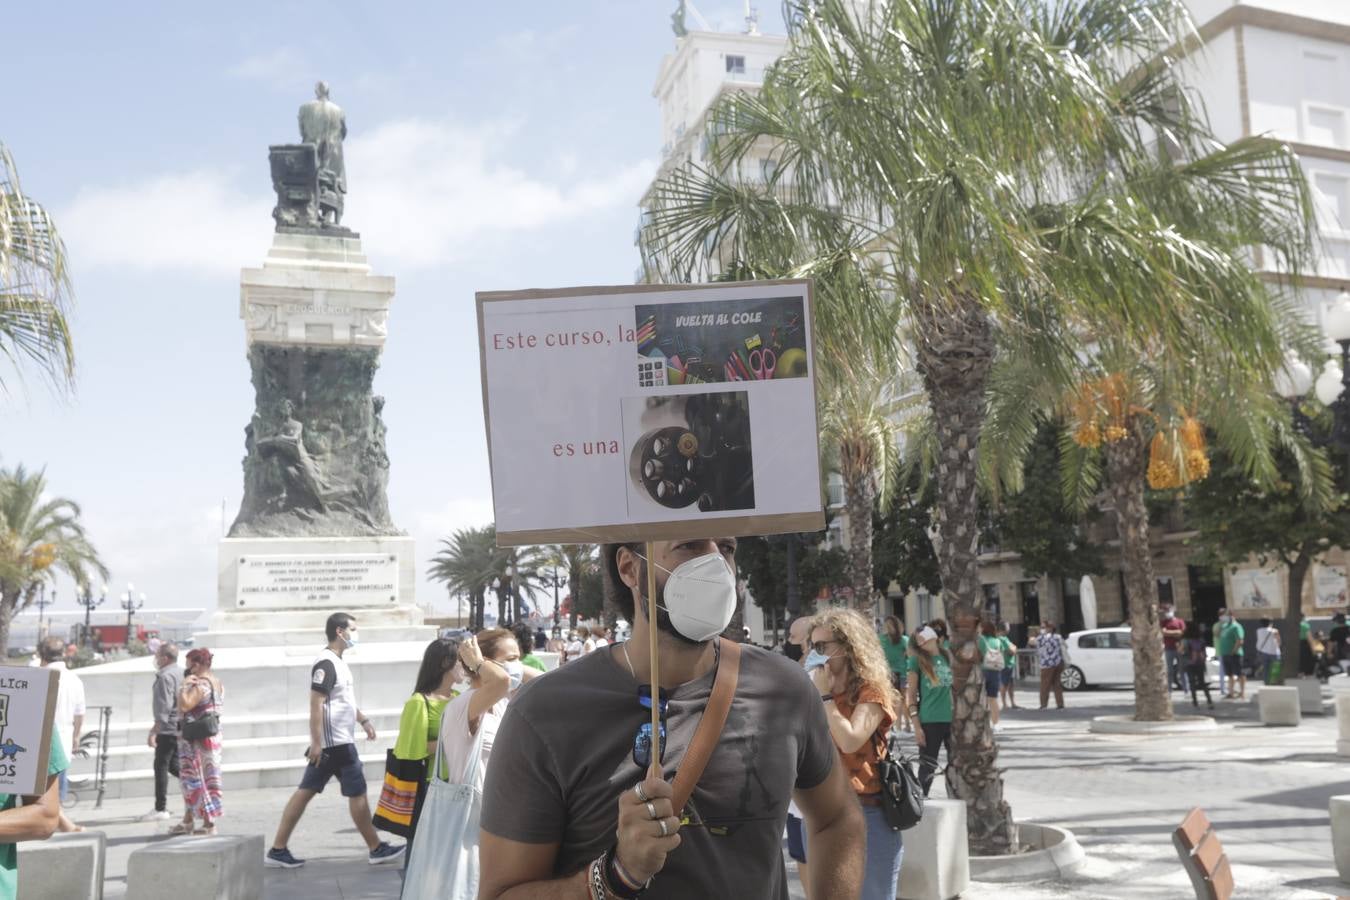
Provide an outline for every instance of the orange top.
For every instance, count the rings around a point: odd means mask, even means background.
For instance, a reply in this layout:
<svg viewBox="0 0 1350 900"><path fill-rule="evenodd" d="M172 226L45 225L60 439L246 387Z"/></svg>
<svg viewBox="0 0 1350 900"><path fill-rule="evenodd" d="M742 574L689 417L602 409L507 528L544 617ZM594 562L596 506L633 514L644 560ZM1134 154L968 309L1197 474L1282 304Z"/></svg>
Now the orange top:
<svg viewBox="0 0 1350 900"><path fill-rule="evenodd" d="M895 721L895 716L888 698L871 685L864 685L860 690L856 702L851 702L845 695L834 695L835 706L845 718L851 719L856 707L863 703L874 703L881 707L883 715L874 735L857 750L851 753L840 752L840 757L849 775L850 783L856 794L863 795L878 794L881 790L878 766L887 733Z"/></svg>

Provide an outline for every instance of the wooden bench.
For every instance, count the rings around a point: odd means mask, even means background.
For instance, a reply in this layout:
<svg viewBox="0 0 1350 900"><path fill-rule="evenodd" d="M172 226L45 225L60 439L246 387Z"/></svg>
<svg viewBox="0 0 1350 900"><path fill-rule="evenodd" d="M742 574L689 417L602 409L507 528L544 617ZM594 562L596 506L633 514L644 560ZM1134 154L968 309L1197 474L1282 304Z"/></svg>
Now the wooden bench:
<svg viewBox="0 0 1350 900"><path fill-rule="evenodd" d="M1173 833L1173 842L1184 867L1191 879L1197 900L1230 900L1235 888L1234 881L1229 861L1211 823L1201 809L1195 808L1186 817L1181 824Z"/></svg>

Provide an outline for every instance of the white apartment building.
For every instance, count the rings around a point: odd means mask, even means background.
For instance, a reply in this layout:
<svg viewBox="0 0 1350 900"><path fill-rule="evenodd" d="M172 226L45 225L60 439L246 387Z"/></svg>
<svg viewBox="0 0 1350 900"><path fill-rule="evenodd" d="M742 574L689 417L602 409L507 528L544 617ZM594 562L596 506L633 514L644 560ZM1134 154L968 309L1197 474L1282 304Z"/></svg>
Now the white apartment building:
<svg viewBox="0 0 1350 900"><path fill-rule="evenodd" d="M1327 304L1350 282L1350 0L1188 0L1204 46L1189 56L1186 78L1204 104L1217 136L1226 143L1245 136L1267 134L1288 142L1298 154L1316 198L1323 253L1317 276L1308 282L1305 294L1312 319L1320 324ZM1272 262L1268 254L1256 263L1267 270Z"/></svg>

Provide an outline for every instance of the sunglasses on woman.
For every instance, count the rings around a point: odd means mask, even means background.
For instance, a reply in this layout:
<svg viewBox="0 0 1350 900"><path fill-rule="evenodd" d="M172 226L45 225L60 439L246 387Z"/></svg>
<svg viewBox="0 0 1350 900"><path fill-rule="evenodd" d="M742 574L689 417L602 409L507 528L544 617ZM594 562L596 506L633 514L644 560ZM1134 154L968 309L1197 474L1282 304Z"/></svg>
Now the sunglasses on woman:
<svg viewBox="0 0 1350 900"><path fill-rule="evenodd" d="M638 728L634 738L632 758L636 766L642 769L647 769L651 763L652 725L650 721L644 721ZM663 763L666 742L666 717L669 698L665 689L660 689L658 696L658 709L660 720L660 736L659 759ZM638 688L638 702L646 710L653 708L650 685L643 685Z"/></svg>

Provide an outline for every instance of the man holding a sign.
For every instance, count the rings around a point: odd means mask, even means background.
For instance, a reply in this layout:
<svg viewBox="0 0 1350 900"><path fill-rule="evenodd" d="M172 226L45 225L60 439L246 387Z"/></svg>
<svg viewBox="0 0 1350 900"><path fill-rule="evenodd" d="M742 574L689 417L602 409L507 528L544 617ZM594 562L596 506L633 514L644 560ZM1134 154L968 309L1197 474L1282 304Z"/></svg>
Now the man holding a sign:
<svg viewBox="0 0 1350 900"><path fill-rule="evenodd" d="M69 766L61 737L53 726L59 673L49 669L0 667L0 751L0 792L0 818L0 900L16 900L18 883L17 841L47 840L57 830L60 819L59 777ZM16 805L17 795L22 795L23 806Z"/></svg>
<svg viewBox="0 0 1350 900"><path fill-rule="evenodd" d="M797 665L779 654L718 639L735 610L734 538L606 545L603 559L610 597L634 626L632 640L597 651L523 688L502 723L485 784L480 855L482 898L625 897L788 897L780 843L790 799L803 810L812 856L810 896L817 899L857 897L863 864L863 819L834 751L819 694ZM649 621L646 593L655 581L656 623ZM654 699L648 682L655 673L659 688Z"/></svg>

